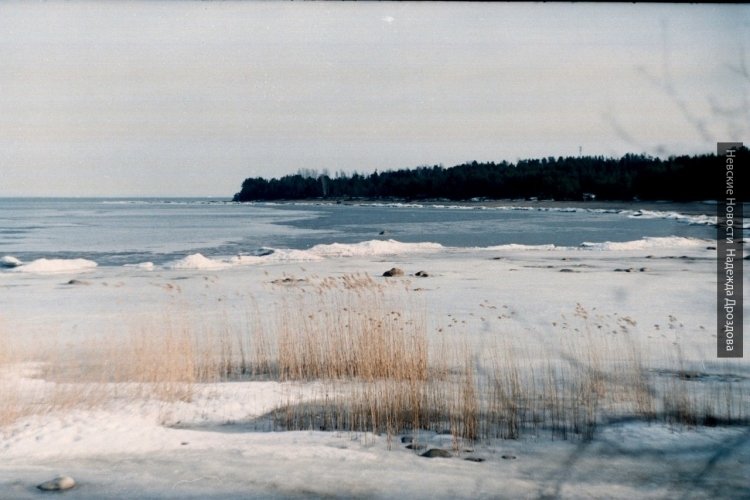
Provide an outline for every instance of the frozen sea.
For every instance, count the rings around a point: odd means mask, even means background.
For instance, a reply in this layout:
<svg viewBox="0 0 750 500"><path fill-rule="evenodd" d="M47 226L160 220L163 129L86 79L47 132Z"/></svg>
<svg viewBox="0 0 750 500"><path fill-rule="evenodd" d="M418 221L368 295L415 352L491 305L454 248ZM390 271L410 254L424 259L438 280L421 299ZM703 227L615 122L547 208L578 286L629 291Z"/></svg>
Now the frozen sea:
<svg viewBox="0 0 750 500"><path fill-rule="evenodd" d="M647 238L678 237L696 239L715 238L713 207L708 204L634 206L611 204L568 206L540 203L403 204L399 203L257 203L243 204L211 199L98 199L0 198L0 254L31 262L37 259L85 259L103 266L133 265L148 262L161 266L197 253L207 257L264 256L279 250L311 250L317 245L354 244L376 240L406 243L436 243L447 249L515 245L569 247L608 242L632 242Z"/></svg>

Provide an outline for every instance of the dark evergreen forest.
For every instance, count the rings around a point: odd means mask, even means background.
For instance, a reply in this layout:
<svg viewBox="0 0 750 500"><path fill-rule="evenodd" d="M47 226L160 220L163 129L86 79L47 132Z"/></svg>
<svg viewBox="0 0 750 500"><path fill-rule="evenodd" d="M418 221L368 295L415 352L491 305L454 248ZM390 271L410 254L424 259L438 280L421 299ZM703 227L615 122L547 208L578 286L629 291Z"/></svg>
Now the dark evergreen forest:
<svg viewBox="0 0 750 500"><path fill-rule="evenodd" d="M234 201L330 198L335 199L361 198L415 200L439 199L468 200L473 198L502 199L530 198L564 200L583 200L594 194L597 200L654 200L693 201L715 199L721 196L723 185L723 159L713 154L690 156L672 156L665 160L645 155L628 154L619 159L596 156L547 158L522 160L515 163L485 163L471 162L447 168L438 165L388 171L364 175L339 173L333 176L304 169L295 174L272 179L248 178L243 182L241 191L234 195ZM748 148L737 150L736 169L748 166Z"/></svg>

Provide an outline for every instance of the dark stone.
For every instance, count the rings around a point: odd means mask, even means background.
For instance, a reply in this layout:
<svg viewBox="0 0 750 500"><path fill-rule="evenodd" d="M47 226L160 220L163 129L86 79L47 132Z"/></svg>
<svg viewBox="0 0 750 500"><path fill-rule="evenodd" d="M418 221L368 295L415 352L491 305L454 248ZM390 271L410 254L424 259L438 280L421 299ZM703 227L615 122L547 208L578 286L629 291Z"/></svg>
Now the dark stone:
<svg viewBox="0 0 750 500"><path fill-rule="evenodd" d="M434 448L429 450L421 455L422 457L431 458L452 458L452 454L449 451L441 449L436 449Z"/></svg>
<svg viewBox="0 0 750 500"><path fill-rule="evenodd" d="M502 459L510 460L518 458L514 455L502 455Z"/></svg>
<svg viewBox="0 0 750 500"><path fill-rule="evenodd" d="M485 459L480 457L466 457L464 460L472 462L480 463L485 461Z"/></svg>
<svg viewBox="0 0 750 500"><path fill-rule="evenodd" d="M403 276L404 275L404 271L403 270L399 268L394 267L389 270L384 272L382 276L387 277Z"/></svg>
<svg viewBox="0 0 750 500"><path fill-rule="evenodd" d="M415 273L415 276L420 277L429 277L429 274L425 271L418 271L419 272Z"/></svg>
<svg viewBox="0 0 750 500"><path fill-rule="evenodd" d="M76 279L72 279L67 282L67 285L90 285L90 282L85 281Z"/></svg>

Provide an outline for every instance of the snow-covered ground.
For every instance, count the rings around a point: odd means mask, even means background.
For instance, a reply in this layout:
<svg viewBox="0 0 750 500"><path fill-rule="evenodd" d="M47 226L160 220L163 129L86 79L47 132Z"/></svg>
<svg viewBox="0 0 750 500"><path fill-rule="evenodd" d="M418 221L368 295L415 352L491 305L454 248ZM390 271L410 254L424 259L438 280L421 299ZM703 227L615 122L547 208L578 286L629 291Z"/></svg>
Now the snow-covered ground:
<svg viewBox="0 0 750 500"><path fill-rule="evenodd" d="M21 416L2 429L0 448L0 498L34 498L41 495L34 486L61 473L74 477L78 483L69 498L235 498L302 497L452 498L750 498L750 430L740 426L697 427L628 421L603 424L592 441L552 439L547 435L524 435L519 439L455 444L449 434L425 433L414 436L421 445L450 450L454 457L426 459L405 447L400 438L362 433L312 431L262 432L251 422L294 397L303 399L316 393L316 383L245 380L197 385L189 402L114 396L102 404L62 406ZM253 314L265 315L289 296L327 278L362 272L378 281L394 280L426 311L429 333L466 341L478 352L499 341L519 347L542 363L561 353L561 346L595 336L614 342L626 334L640 349L649 366L668 371L678 365L700 375L694 382L732 376L735 404L749 410L750 370L745 360L716 360L715 303L715 252L707 241L672 238L570 248L509 246L463 250L383 242L354 245L328 245L284 255L215 259L194 255L165 266L95 267L86 262L36 262L0 272L0 331L5 345L20 346L27 352L57 350L58 359L78 356L76 346L94 340L106 345L133 328L175 317L208 330L211 325L244 325ZM15 388L42 408L54 384L76 386L75 376L53 380L40 364L6 363L0 372L0 385ZM402 278L381 278L382 272L395 266L405 270ZM113 382L104 392L127 394ZM427 279L413 276L418 271L427 271Z"/></svg>

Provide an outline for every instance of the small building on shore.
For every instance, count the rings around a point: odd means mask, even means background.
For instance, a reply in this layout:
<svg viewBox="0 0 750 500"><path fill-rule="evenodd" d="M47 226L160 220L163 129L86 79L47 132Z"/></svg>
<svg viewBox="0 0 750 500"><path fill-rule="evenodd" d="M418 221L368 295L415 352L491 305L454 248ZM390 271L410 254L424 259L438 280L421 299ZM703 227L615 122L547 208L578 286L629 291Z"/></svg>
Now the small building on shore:
<svg viewBox="0 0 750 500"><path fill-rule="evenodd" d="M583 193L582 195L583 201L595 201L596 199L596 195L593 193Z"/></svg>

